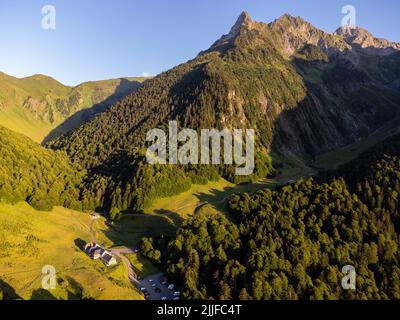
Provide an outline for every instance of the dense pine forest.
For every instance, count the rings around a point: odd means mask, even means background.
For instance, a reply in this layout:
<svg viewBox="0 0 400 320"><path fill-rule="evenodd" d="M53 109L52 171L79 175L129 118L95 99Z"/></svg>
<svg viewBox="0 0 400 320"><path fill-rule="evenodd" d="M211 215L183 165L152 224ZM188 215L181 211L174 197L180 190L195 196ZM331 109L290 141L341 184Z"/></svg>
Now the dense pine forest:
<svg viewBox="0 0 400 320"><path fill-rule="evenodd" d="M80 188L84 174L84 171L77 166L73 165L65 153L45 149L28 138L0 126L0 202L15 203L22 201L26 201L35 208L41 210L50 210L54 206L62 206L79 210L83 209L80 200Z"/></svg>
<svg viewBox="0 0 400 320"><path fill-rule="evenodd" d="M142 252L165 267L171 277L182 285L185 299L385 299L400 299L400 270L399 266L400 210L398 198L400 190L400 136L395 136L364 153L355 161L317 179L302 180L275 190L265 190L252 195L233 195L229 201L229 215L202 214L192 217L178 230L174 239L142 239ZM342 268L345 264L355 266L357 273L357 290L346 291L341 288Z"/></svg>

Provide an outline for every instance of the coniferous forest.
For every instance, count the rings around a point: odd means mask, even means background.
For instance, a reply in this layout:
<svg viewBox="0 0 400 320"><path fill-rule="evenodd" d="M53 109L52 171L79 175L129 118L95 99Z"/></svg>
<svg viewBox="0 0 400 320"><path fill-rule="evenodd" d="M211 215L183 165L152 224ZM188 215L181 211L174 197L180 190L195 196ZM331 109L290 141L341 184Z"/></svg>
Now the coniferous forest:
<svg viewBox="0 0 400 320"><path fill-rule="evenodd" d="M400 137L396 136L364 153L354 162L326 175L296 182L273 191L268 189L252 195L233 195L229 201L229 217L204 213L187 220L173 238L143 239L142 250L146 255L166 268L170 276L183 285L185 298L190 299L353 299L400 299L399 241L400 237L400 208L398 200L400 189ZM357 290L344 291L341 286L342 268L347 265L353 265L357 271Z"/></svg>

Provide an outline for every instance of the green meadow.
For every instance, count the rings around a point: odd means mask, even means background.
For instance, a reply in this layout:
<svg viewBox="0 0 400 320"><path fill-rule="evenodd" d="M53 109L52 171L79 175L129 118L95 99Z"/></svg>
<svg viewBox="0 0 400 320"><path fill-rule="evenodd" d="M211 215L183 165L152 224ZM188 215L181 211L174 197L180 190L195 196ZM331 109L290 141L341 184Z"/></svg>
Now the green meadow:
<svg viewBox="0 0 400 320"><path fill-rule="evenodd" d="M87 242L91 241L91 235L89 229L90 215L58 207L54 208L52 212L38 212L25 203L14 205L0 204L0 249L2 253L0 257L0 287L4 291L9 290L14 297L25 299L143 299L141 295L127 278L127 271L124 263L112 268L105 267L101 261L95 261L89 258L82 250L82 246ZM42 268L47 265L55 266L57 281L56 289L47 291L42 289L41 283L43 278ZM111 242L104 231L107 230L103 218L95 222L99 228L97 234L98 241L102 244L109 245Z"/></svg>

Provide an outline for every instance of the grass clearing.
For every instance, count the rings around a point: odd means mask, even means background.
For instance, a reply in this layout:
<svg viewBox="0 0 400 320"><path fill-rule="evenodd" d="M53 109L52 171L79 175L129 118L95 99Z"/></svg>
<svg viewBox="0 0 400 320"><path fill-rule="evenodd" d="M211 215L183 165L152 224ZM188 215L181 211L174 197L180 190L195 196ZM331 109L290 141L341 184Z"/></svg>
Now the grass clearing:
<svg viewBox="0 0 400 320"><path fill-rule="evenodd" d="M160 270L150 261L146 258L144 257L140 254L136 254L132 253L133 254L127 254L125 255L131 263L133 267L134 272L139 276L142 278L144 278L154 274L160 273Z"/></svg>
<svg viewBox="0 0 400 320"><path fill-rule="evenodd" d="M224 210L224 205L227 198L235 193L241 193L245 192L252 193L265 188L273 186L275 182L262 181L251 184L235 185L224 179L221 179L215 182L210 182L205 185L193 185L190 190L175 196L167 198L160 198L154 202L152 206L147 209L146 212L156 214L168 216L176 220L185 219L194 214L197 208L203 204L210 204L219 210Z"/></svg>
<svg viewBox="0 0 400 320"><path fill-rule="evenodd" d="M102 233L107 236L105 243L107 247L117 248L122 246L132 248L137 248L140 244L141 239L144 237L148 237L157 236L163 234L169 236L175 235L176 227L174 221L169 217L165 216L148 214L137 214L139 215L127 216L123 216L123 218L109 227L105 226L105 229L102 229Z"/></svg>

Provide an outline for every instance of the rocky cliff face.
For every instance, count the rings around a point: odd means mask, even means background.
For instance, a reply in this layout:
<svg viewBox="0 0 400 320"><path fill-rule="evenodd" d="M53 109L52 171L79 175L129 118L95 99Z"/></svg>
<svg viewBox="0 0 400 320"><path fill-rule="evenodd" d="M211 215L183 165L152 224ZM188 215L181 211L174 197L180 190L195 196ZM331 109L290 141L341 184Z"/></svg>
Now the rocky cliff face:
<svg viewBox="0 0 400 320"><path fill-rule="evenodd" d="M354 28L350 27L340 27L334 34L339 36L343 38L349 44L353 46L358 46L363 49L370 54L373 54L381 56L389 55L400 51L400 43L391 42L387 40L374 37L371 33L364 29L358 27Z"/></svg>
<svg viewBox="0 0 400 320"><path fill-rule="evenodd" d="M284 15L268 25L268 26L275 35L277 39L278 44L285 55L289 57L295 54L299 50L308 45L312 45L318 47L330 55L338 55L346 50L350 50L351 48L342 37L324 32L316 28L304 20L300 17L295 17L288 15Z"/></svg>
<svg viewBox="0 0 400 320"><path fill-rule="evenodd" d="M400 81L399 62L399 44L376 38L368 32L360 28L354 29L340 29L332 34L319 30L301 18L285 15L269 24L253 22L247 14L242 14L229 34L223 37L210 48L219 49L229 39L231 51L241 51L244 47L250 55L249 49L273 47L296 69L296 76L290 75L291 80L296 79L297 88L302 88L294 106L286 102L278 103L278 99L271 96L271 83L258 91L261 115L268 110L266 123L273 127L272 144L275 148L306 156L319 154L360 140L377 130L388 121L399 116L400 94L398 90ZM284 78L275 78L273 82L288 81ZM242 105L250 104L248 100L240 104ZM275 53L268 51L269 58ZM286 90L298 90L294 87ZM279 90L283 90L282 82ZM301 75L301 81L296 77ZM285 74L281 69L281 76Z"/></svg>

